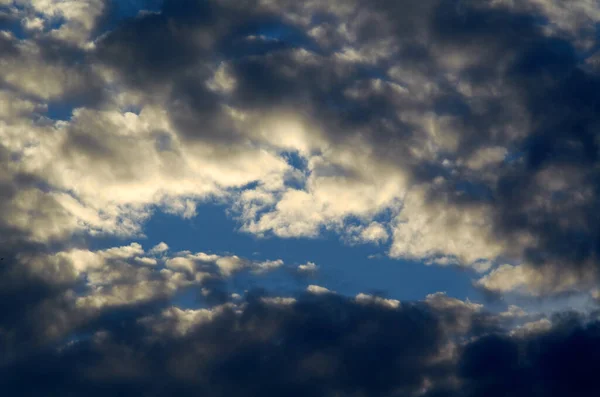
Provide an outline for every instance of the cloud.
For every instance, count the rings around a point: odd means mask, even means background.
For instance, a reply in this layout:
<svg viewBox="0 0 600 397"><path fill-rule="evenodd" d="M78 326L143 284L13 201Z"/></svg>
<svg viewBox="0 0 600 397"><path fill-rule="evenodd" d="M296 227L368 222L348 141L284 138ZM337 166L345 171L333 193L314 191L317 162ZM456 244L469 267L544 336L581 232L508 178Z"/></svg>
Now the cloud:
<svg viewBox="0 0 600 397"><path fill-rule="evenodd" d="M166 0L161 6L121 19L118 8L106 1L40 1L1 3L0 14L0 253L4 259L0 269L0 384L15 395L64 394L202 394L355 395L457 396L588 395L594 390L598 341L597 319L565 314L556 318L537 318L513 308L498 316L486 312L477 304L436 293L415 304L363 293L349 299L312 284L304 295L283 297L257 293L232 305L223 280L242 271L258 273L283 266L283 260L255 261L234 255L186 251L172 253L164 242L147 251L138 243L105 249L91 249L97 237L132 239L143 236L145 222L158 210L190 219L201 202L215 200L226 206L243 232L270 238L316 238L328 230L347 242L385 244L388 256L431 264L461 266L480 272L475 284L491 292L537 296L596 291L598 282L599 103L600 77L596 68L598 5L583 0L567 6L555 0L483 1L426 0L410 5L386 0L329 2ZM198 287L213 308L181 309L168 302L185 288ZM315 271L311 261L297 270ZM508 321L520 328L503 329Z"/></svg>
<svg viewBox="0 0 600 397"><path fill-rule="evenodd" d="M35 2L22 8L10 8L10 19L42 18L44 28L36 33L6 34L5 79L3 112L11 127L2 129L7 183L14 185L21 176L37 181L4 201L7 226L21 230L34 242L67 241L75 234L141 236L144 223L156 209L191 218L199 202L217 197L231 206L244 231L262 236L317 237L325 230L338 232L347 242L390 244L389 256L440 263L441 258L484 272L501 257L529 267L596 267L593 227L595 181L594 134L597 75L578 54L598 13L594 4L582 3L567 10L555 1L462 3L456 8L447 1L426 1L410 11L386 1L294 6L286 2L165 2L157 12L141 13L95 36L106 19L119 13L103 2ZM52 118L59 107L66 107L67 119L59 122ZM28 217L33 208L48 208L35 219ZM331 21L312 18L317 12L330 13ZM47 29L57 18L62 21L58 28ZM290 163L289 154L297 155L299 164ZM41 85L34 76L45 76ZM38 118L46 110L48 119Z"/></svg>
<svg viewBox="0 0 600 397"><path fill-rule="evenodd" d="M85 337L25 359L6 363L0 377L3 389L27 395L50 389L63 393L119 393L134 389L144 394L154 392L164 396L177 390L189 395L204 391L216 396L277 389L279 393L310 393L324 395L334 393L359 392L365 395L392 395L400 391L408 395L487 396L495 390L517 396L529 394L532 387L552 397L569 392L582 397L595 388L594 355L598 344L596 320L564 313L558 317L529 324L511 333L500 333L473 316L473 327L455 328L456 313L446 305L407 302L392 308L377 304L366 305L333 294L303 297L299 300L264 296L237 304L226 304L207 309L187 310L171 307L149 313L131 313L132 321L118 322L102 321L102 328ZM450 302L453 308L469 306L436 293L432 299ZM487 333L472 338L476 327L483 326ZM371 354L378 360L364 360Z"/></svg>
<svg viewBox="0 0 600 397"><path fill-rule="evenodd" d="M315 272L318 268L318 266L314 263L312 262L308 262L305 264L298 265L298 268L297 268L299 272Z"/></svg>
<svg viewBox="0 0 600 397"><path fill-rule="evenodd" d="M106 385L114 393L135 388L143 393L155 390L164 382L188 394L210 389L210 395L236 394L269 389L289 393L328 393L358 391L368 394L390 392L399 388L411 393L419 389L426 374L436 378L437 365L430 363L429 358L435 355L441 342L436 319L418 306L391 311L375 306L365 307L337 297L276 305L285 300L272 298L249 302L240 311L231 306L216 307L210 310L181 310L172 308L127 324L122 329L110 327L87 338L63 347L59 353L47 352L43 360L15 363L5 370L0 380L5 390L19 390L23 393L35 393L43 387L63 392L94 392L99 385ZM44 367L55 375L38 379L36 375ZM375 354L379 359L367 365L363 354ZM135 347L128 342L132 337L142 342ZM82 364L78 371L72 372L74 362ZM246 373L252 369L253 376L247 378ZM74 381L60 381L66 377Z"/></svg>
<svg viewBox="0 0 600 397"><path fill-rule="evenodd" d="M335 293L335 291L332 291L324 287L316 285L308 285L306 289L307 292L318 295L323 294Z"/></svg>
<svg viewBox="0 0 600 397"><path fill-rule="evenodd" d="M169 249L169 246L164 242L160 242L152 248L149 252L151 254L161 254L165 252Z"/></svg>
<svg viewBox="0 0 600 397"><path fill-rule="evenodd" d="M363 293L358 293L355 298L356 302L364 304L374 304L379 305L393 309L396 309L400 307L400 301L392 299L388 299Z"/></svg>

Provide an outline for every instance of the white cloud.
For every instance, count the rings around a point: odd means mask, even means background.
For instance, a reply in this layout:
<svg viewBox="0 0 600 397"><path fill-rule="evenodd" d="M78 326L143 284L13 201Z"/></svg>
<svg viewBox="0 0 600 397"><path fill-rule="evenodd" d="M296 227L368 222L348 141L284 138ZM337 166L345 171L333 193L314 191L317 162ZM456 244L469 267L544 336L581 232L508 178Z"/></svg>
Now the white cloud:
<svg viewBox="0 0 600 397"><path fill-rule="evenodd" d="M19 57L1 57L0 64L3 72L0 78L3 82L18 89L23 93L37 97L44 100L57 99L68 93L84 90L89 82L90 73L81 68L66 65L57 61L52 62L42 59L40 55L42 49L32 42L18 42L21 53Z"/></svg>
<svg viewBox="0 0 600 397"><path fill-rule="evenodd" d="M67 41L83 46L87 43L89 36L93 29L97 18L100 17L105 7L105 1L100 0L16 0L17 3L22 3L30 8L37 14L49 21L54 21L61 17L64 21L59 27L52 30L48 33L54 38Z"/></svg>
<svg viewBox="0 0 600 397"><path fill-rule="evenodd" d="M196 327L200 325L211 321L217 316L228 310L236 310L235 305L229 304L224 304L213 307L209 309L182 309L173 306L166 309L158 316L150 316L140 319L139 322L150 328L156 335L161 336L166 334L179 337L184 336Z"/></svg>
<svg viewBox="0 0 600 397"><path fill-rule="evenodd" d="M518 318L527 316L527 312L520 307L515 305L509 305L508 309L504 312L500 313L500 316L503 317L514 318Z"/></svg>
<svg viewBox="0 0 600 397"><path fill-rule="evenodd" d="M226 276L230 276L234 272L242 269L247 266L247 262L243 259L236 256L231 256L227 257L222 257L218 258L215 262L219 269L222 275Z"/></svg>
<svg viewBox="0 0 600 397"><path fill-rule="evenodd" d="M552 327L552 322L545 318L539 320L526 323L522 325L517 327L510 332L511 335L525 336L537 333L542 333L551 329Z"/></svg>
<svg viewBox="0 0 600 397"><path fill-rule="evenodd" d="M324 287L316 285L309 285L306 289L306 291L312 294L318 295L335 293L335 291L332 291Z"/></svg>
<svg viewBox="0 0 600 397"><path fill-rule="evenodd" d="M398 309L401 305L400 301L392 299L388 299L375 296L363 293L356 294L355 300L357 303L366 304L375 304L383 306L389 308L394 309Z"/></svg>
<svg viewBox="0 0 600 397"><path fill-rule="evenodd" d="M158 262L157 261L156 259L152 258L148 258L136 257L135 260L139 263L150 266L156 266Z"/></svg>
<svg viewBox="0 0 600 397"><path fill-rule="evenodd" d="M169 249L169 246L164 242L160 242L152 248L149 252L151 254L161 254L165 252Z"/></svg>
<svg viewBox="0 0 600 397"><path fill-rule="evenodd" d="M454 256L460 264L469 265L483 258L494 258L506 251L506 247L504 241L498 239L492 230L492 212L484 206L465 208L460 208L445 204L439 201L427 201L427 188L415 187L406 195L402 212L395 220L392 243L389 254L392 257L415 259L442 256Z"/></svg>
<svg viewBox="0 0 600 397"><path fill-rule="evenodd" d="M193 260L189 257L173 257L175 258L168 259L165 263L166 267L176 271L185 271L191 274L195 273L196 269L196 266Z"/></svg>
<svg viewBox="0 0 600 397"><path fill-rule="evenodd" d="M584 267L579 271L573 271L568 269L558 270L552 266L540 267L525 264L517 265L504 264L491 271L491 272L477 281L477 284L489 290L501 293L512 292L537 296L556 293L567 292L577 290L592 290L595 277L595 271L590 267Z"/></svg>
<svg viewBox="0 0 600 397"><path fill-rule="evenodd" d="M368 242L380 243L384 243L389 239L388 233L384 226L380 223L376 222L371 222L366 228L361 231L360 236L362 240Z"/></svg>
<svg viewBox="0 0 600 397"><path fill-rule="evenodd" d="M497 165L502 162L505 158L508 152L506 148L502 147L489 147L485 148L482 148L478 150L466 161L466 165L470 168L476 170L480 170L485 167L490 166Z"/></svg>
<svg viewBox="0 0 600 397"><path fill-rule="evenodd" d="M471 312L477 312L483 310L483 305L481 304L473 303L469 300L464 301L454 298L447 296L445 292L436 292L436 293L427 295L425 301L432 306L436 308L445 310L454 308L455 309L464 309Z"/></svg>
<svg viewBox="0 0 600 397"><path fill-rule="evenodd" d="M262 234L270 231L280 237L313 237L319 235L321 227L332 228L340 228L345 218L352 216L368 219L390 207L396 205L406 186L406 179L403 173L396 168L377 162L368 144L356 138L344 146L329 149L322 154L305 158L308 176L304 180L305 190L288 188L278 191L259 190L263 198L256 203L256 196L241 196L239 206L242 210L241 216L244 221L244 230L258 234ZM384 239L382 229L374 225L365 232L364 239Z"/></svg>
<svg viewBox="0 0 600 397"><path fill-rule="evenodd" d="M279 259L277 260L269 260L262 262L257 263L253 266L255 270L255 272L259 272L259 273L272 270L279 268L284 264L283 260Z"/></svg>
<svg viewBox="0 0 600 397"><path fill-rule="evenodd" d="M303 272L315 272L318 268L318 267L315 263L311 262L307 262L306 264L302 264L298 266L298 271Z"/></svg>

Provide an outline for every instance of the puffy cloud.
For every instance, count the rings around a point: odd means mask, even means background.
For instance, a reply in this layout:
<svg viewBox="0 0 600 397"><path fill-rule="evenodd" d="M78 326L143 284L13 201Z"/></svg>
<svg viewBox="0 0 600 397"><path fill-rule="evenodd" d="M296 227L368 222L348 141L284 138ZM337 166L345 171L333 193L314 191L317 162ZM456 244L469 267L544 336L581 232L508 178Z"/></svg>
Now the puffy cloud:
<svg viewBox="0 0 600 397"><path fill-rule="evenodd" d="M298 265L298 267L297 268L299 272L315 272L318 268L318 266L313 262L308 262L305 264Z"/></svg>
<svg viewBox="0 0 600 397"><path fill-rule="evenodd" d="M309 285L306 289L307 292L318 295L323 294L336 293L324 287L316 285Z"/></svg>
<svg viewBox="0 0 600 397"><path fill-rule="evenodd" d="M478 280L477 284L491 291L500 292L500 293L514 291L538 296L541 295L571 292L582 290L591 290L595 284L596 274L592 269L558 271L559 267L553 267L539 268L529 265L515 265L505 264L498 267Z"/></svg>
<svg viewBox="0 0 600 397"><path fill-rule="evenodd" d="M493 215L485 205L469 208L462 208L436 201L428 200L427 188L417 187L408 192L403 203L403 210L395 220L392 243L389 254L393 257L422 258L441 256L449 256L457 258L457 263L472 264L483 258L493 258L505 252L506 248L503 241L496 238L493 231Z"/></svg>
<svg viewBox="0 0 600 397"><path fill-rule="evenodd" d="M161 254L165 252L169 249L169 246L164 242L160 242L152 248L149 252L151 254Z"/></svg>
<svg viewBox="0 0 600 397"><path fill-rule="evenodd" d="M400 301L392 299L388 299L363 293L359 293L355 298L356 302L364 304L374 304L393 309L396 309L400 307Z"/></svg>
<svg viewBox="0 0 600 397"><path fill-rule="evenodd" d="M94 38L104 19L117 17L105 1L39 1L9 10L9 17L43 30L20 37L7 32L3 40L8 50L2 60L11 99L0 109L10 123L2 126L3 145L7 151L6 177L13 185L21 174L38 181L5 201L7 227L16 228L36 242L63 241L78 233L127 235L142 234L142 225L155 208L184 217L194 216L198 202L215 196L233 205L245 232L282 237L317 237L323 229L336 230L348 242L391 243L389 256L468 266L484 274L506 256L529 266L595 267L595 250L588 220L594 212L594 157L582 148L594 146L594 88L599 82L594 70L581 68L576 54L597 14L593 5L584 2L568 9L553 1L463 3L457 8L444 1L426 1L409 11L388 2L351 2L326 6L280 2L239 3L223 2L165 2L159 12L143 13ZM58 105L73 111L68 121L59 122L33 117L46 108L50 117ZM339 24L313 19L317 12L328 12ZM50 209L35 219L30 216L33 206ZM573 98L570 87L581 87L582 98ZM549 20L546 26L535 23L539 14ZM276 26L273 34L265 33L264 26ZM573 107L581 99L590 106ZM393 221L383 220L382 214L391 214ZM61 26L47 29L58 18ZM41 85L32 75L45 76ZM484 21L485 28L472 21Z"/></svg>
<svg viewBox="0 0 600 397"><path fill-rule="evenodd" d="M261 272L269 271L280 267L284 264L283 260L279 259L277 260L271 260L258 263L255 266L255 271L260 273Z"/></svg>

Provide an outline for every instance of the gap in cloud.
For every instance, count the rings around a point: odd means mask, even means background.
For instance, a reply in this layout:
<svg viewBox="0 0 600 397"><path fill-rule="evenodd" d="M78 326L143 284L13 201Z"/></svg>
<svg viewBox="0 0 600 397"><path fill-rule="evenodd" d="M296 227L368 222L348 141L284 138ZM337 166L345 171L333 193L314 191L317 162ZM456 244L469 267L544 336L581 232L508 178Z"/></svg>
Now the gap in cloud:
<svg viewBox="0 0 600 397"><path fill-rule="evenodd" d="M307 169L307 160L300 155L298 151L286 151L281 154L290 166L300 171L305 172Z"/></svg>
<svg viewBox="0 0 600 397"><path fill-rule="evenodd" d="M47 105L47 110L45 116L52 120L67 121L71 119L73 111L77 106L69 101L50 101Z"/></svg>
<svg viewBox="0 0 600 397"><path fill-rule="evenodd" d="M291 178L286 178L285 182L285 186L289 188L300 190L305 190L306 186L306 177L308 173L308 164L307 159L303 157L296 151L286 151L280 155L285 159L287 163L297 171L301 173L305 177L298 177L298 175L293 174Z"/></svg>
<svg viewBox="0 0 600 397"><path fill-rule="evenodd" d="M418 300L433 292L444 291L451 297L481 301L485 296L472 285L473 272L455 267L426 266L418 261L389 259L386 255L384 246L371 244L348 245L340 241L340 236L333 231L324 231L321 237L315 239L301 238L262 238L236 231L240 225L226 215L227 205L215 203L207 203L197 206L197 217L187 219L157 211L144 227L145 239L136 239L146 250L163 241L167 243L171 253L185 250L223 255L234 255L256 261L282 259L285 266L260 275L245 270L226 281L228 293L242 293L246 289L262 288L284 294L289 294L303 289L310 284L316 284L345 295L353 296L361 292L378 292L398 300ZM92 240L92 250L128 244L130 240L105 238ZM300 277L296 270L297 266L309 262L317 263L318 271L310 277ZM187 307L196 304L193 292L179 299Z"/></svg>
<svg viewBox="0 0 600 397"><path fill-rule="evenodd" d="M16 19L5 18L7 19L0 20L1 24L0 25L0 31L7 31L11 33L16 39L20 40L27 39L29 35L27 31L20 20L15 18ZM3 6L0 4L0 11L2 11Z"/></svg>
<svg viewBox="0 0 600 397"><path fill-rule="evenodd" d="M64 16L60 15L56 15L47 20L44 29L46 31L51 31L60 29L66 22L66 18Z"/></svg>

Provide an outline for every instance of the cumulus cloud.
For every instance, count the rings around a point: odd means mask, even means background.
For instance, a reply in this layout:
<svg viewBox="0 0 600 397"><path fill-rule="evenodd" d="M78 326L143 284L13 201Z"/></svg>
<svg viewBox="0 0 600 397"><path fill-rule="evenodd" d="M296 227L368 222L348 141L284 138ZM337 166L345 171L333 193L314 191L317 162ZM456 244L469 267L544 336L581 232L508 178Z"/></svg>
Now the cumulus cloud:
<svg viewBox="0 0 600 397"><path fill-rule="evenodd" d="M146 222L158 211L188 219L194 217L201 202L218 201L237 222L240 231L267 238L318 238L326 231L351 244L372 244L390 257L443 266L459 266L479 273L476 285L488 291L540 297L597 290L600 249L598 228L600 76L597 69L599 5L595 1L521 0L426 0L415 3L359 0L327 2L196 0L121 2L98 0L0 1L0 256L0 384L15 395L64 394L203 394L215 396L271 392L278 395L479 396L505 395L588 396L595 386L598 321L566 313L556 318L536 318L513 307L498 315L486 313L480 305L435 293L415 304L363 293L349 299L312 284L301 297L250 294L246 302L221 289L223 280L244 271L256 274L284 267L283 259L256 261L235 255L190 251L172 252L165 242L147 250L138 243L92 250L97 238L142 239ZM195 286L217 307L200 309L178 308L171 301L179 292ZM310 261L296 270L313 273L318 267ZM502 329L511 320L519 329Z"/></svg>
<svg viewBox="0 0 600 397"><path fill-rule="evenodd" d="M152 248L149 252L151 254L161 254L168 250L169 248L169 246L164 242L160 242Z"/></svg>
<svg viewBox="0 0 600 397"><path fill-rule="evenodd" d="M553 1L463 2L456 8L446 1L427 1L409 12L388 2L350 2L329 7L308 3L295 7L287 2L231 3L165 2L158 12L145 12L114 26L107 22L120 14L104 1L42 1L7 9L7 18L25 23L33 33L17 37L7 29L3 42L7 49L2 59L8 104L1 108L9 122L1 128L7 157L20 160L5 162L7 183L14 185L24 175L45 185L33 184L5 200L7 225L29 234L29 241L45 243L79 234L142 235L143 224L157 208L187 218L194 216L198 202L215 197L230 203L244 231L262 236L317 237L324 229L338 231L343 240L353 243L390 243L389 256L467 266L486 273L499 257L509 257L535 267L559 263L563 266L595 266L595 248L573 237L587 232L594 209L594 157L583 148L594 146L594 98L598 75L580 65L578 54L598 13L595 6L584 2L568 9ZM65 121L55 121L53 113L60 106L69 110ZM327 12L338 25L312 18L318 12ZM28 218L33 208L48 208L40 217ZM580 98L569 96L570 87L582 88ZM545 17L549 23L540 27L534 17ZM265 34L264 26L277 26L273 35ZM299 164L289 162L288 153L297 155ZM580 99L590 106L573 108ZM485 30L471 21L485 21Z"/></svg>
<svg viewBox="0 0 600 397"><path fill-rule="evenodd" d="M364 304L374 304L379 305L393 309L396 309L400 307L400 301L393 299L388 299L363 293L358 293L355 298L356 302Z"/></svg>
<svg viewBox="0 0 600 397"><path fill-rule="evenodd" d="M335 293L335 291L332 291L327 288L321 286L315 285L309 285L306 289L307 292L318 295L323 294Z"/></svg>
<svg viewBox="0 0 600 397"><path fill-rule="evenodd" d="M298 265L298 267L297 268L299 272L315 272L318 268L318 266L313 262L308 262L305 264Z"/></svg>

